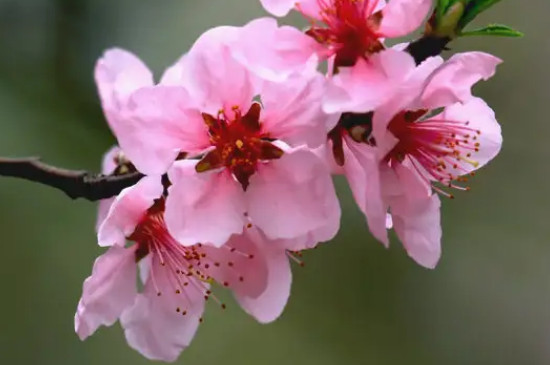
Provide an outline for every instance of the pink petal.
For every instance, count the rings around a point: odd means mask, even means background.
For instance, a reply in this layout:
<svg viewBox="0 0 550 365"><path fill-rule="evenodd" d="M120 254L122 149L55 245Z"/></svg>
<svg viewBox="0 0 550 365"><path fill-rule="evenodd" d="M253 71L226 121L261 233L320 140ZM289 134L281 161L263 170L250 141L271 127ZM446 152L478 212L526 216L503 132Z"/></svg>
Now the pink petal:
<svg viewBox="0 0 550 365"><path fill-rule="evenodd" d="M386 246L390 245L389 244L386 228L386 218L387 208L382 199L382 193L380 184L379 167L379 163L374 150L370 147L366 145L360 145L346 137L344 140L344 148L345 158L344 171L356 202L360 209L367 219L370 230L374 236Z"/></svg>
<svg viewBox="0 0 550 365"><path fill-rule="evenodd" d="M409 157L399 164L393 167L393 170L402 187L405 187L404 194L410 199L425 199L432 195L432 187L430 182L431 178L427 171L417 164L414 166Z"/></svg>
<svg viewBox="0 0 550 365"><path fill-rule="evenodd" d="M253 99L258 93L261 82L247 67L233 57L231 46L234 39L238 34L238 27L218 27L205 32L195 43L186 56L182 58L179 64L181 71L181 83L187 90L196 105L204 112L215 115L220 109L225 109L228 113L235 105L245 112L250 106Z"/></svg>
<svg viewBox="0 0 550 365"><path fill-rule="evenodd" d="M140 180L137 184L123 190L116 198L109 211L107 216L101 225L98 232L98 242L100 246L106 246L117 245L122 246L126 243L126 238L133 233L137 225L144 216L150 206L151 207L156 199L160 198L163 192L163 188L160 177L156 176L146 176Z"/></svg>
<svg viewBox="0 0 550 365"><path fill-rule="evenodd" d="M474 84L481 80L486 80L493 76L496 70L496 66L503 61L489 54L481 52L468 52L464 53L456 54L441 66L433 73L428 81L422 96L422 104L424 108L433 109L465 101L472 97L471 89Z"/></svg>
<svg viewBox="0 0 550 365"><path fill-rule="evenodd" d="M258 245L252 239L247 229L243 234L237 235L233 235L226 244L219 248L203 245L200 251L205 253L208 261L208 274L217 282L221 285L226 286L238 296L244 296L256 298L266 290L268 273L268 267L264 251L267 247ZM214 265L218 263L221 265Z"/></svg>
<svg viewBox="0 0 550 365"><path fill-rule="evenodd" d="M339 222L340 210L328 168L316 155L306 148L291 150L287 150L281 158L259 166L257 171L251 178L249 187L246 193L248 205L248 212L251 222L262 231L269 239L290 239L300 237L327 225L338 226L332 222L335 218L335 212L338 212L336 216ZM328 232L327 237L318 237L323 241L332 239L336 232Z"/></svg>
<svg viewBox="0 0 550 365"><path fill-rule="evenodd" d="M367 61L361 59L351 68L342 68L338 74L333 77L329 84L324 101L323 106L326 113L347 112L356 112L360 113L371 111L389 100L393 95L399 91L403 83L414 70L416 66L413 58L406 52L388 49L374 55Z"/></svg>
<svg viewBox="0 0 550 365"><path fill-rule="evenodd" d="M83 293L78 305L77 311L75 315L75 330L82 341L96 331L100 325L110 326L117 320L125 308L131 306L137 294L135 279L136 277L135 250L118 247L111 247L106 253L96 259L91 276L86 279L83 285Z"/></svg>
<svg viewBox="0 0 550 365"><path fill-rule="evenodd" d="M160 80L159 85L166 86L180 86L185 87L185 82L183 69L184 59L187 55L185 54L179 58L176 62L166 69L162 75Z"/></svg>
<svg viewBox="0 0 550 365"><path fill-rule="evenodd" d="M382 21L378 31L383 37L394 38L407 35L420 27L422 23L427 16L432 6L432 0L389 0L388 4L382 9Z"/></svg>
<svg viewBox="0 0 550 365"><path fill-rule="evenodd" d="M118 146L114 146L104 155L102 163L102 173L107 175L112 174L115 170L117 166L115 161L117 156L121 151ZM98 213L96 221L96 232L98 231L100 226L106 217L112 204L115 200L115 198L111 198L109 199L105 199L100 201L98 205Z"/></svg>
<svg viewBox="0 0 550 365"><path fill-rule="evenodd" d="M95 70L95 78L102 103L108 121L112 128L116 125L120 111L124 109L129 96L136 90L142 87L153 85L153 79L152 74L145 64L130 52L117 48L106 51L102 58L98 60Z"/></svg>
<svg viewBox="0 0 550 365"><path fill-rule="evenodd" d="M237 293L237 300L243 309L262 323L268 323L273 321L279 317L284 309L289 298L290 294L292 275L288 259L285 250L274 244L258 231L254 236L257 245L259 246L267 262L267 272L268 270L267 285L264 291L258 296L251 296L241 293Z"/></svg>
<svg viewBox="0 0 550 365"><path fill-rule="evenodd" d="M278 17L282 17L287 15L293 8L297 0L260 0L265 10L274 15Z"/></svg>
<svg viewBox="0 0 550 365"><path fill-rule="evenodd" d="M252 21L239 29L239 35L231 44L231 53L244 65L262 78L273 81L285 81L292 73L312 73L316 71L318 63L317 52L321 52L322 46L313 39L294 27L284 26L279 27L276 20L271 18L261 18Z"/></svg>
<svg viewBox="0 0 550 365"><path fill-rule="evenodd" d="M115 170L117 167L117 162L116 164L117 157L121 152L121 151L120 147L116 146L112 146L104 155L102 161L102 165L101 172L104 174L112 174Z"/></svg>
<svg viewBox="0 0 550 365"><path fill-rule="evenodd" d="M127 115L125 122L119 124L115 132L121 147L138 170L146 174L161 174L166 172L180 152L195 154L201 151L210 145L207 130L199 110L190 106L190 96L183 87L158 86L141 89L133 94L131 100L132 109Z"/></svg>
<svg viewBox="0 0 550 365"><path fill-rule="evenodd" d="M336 117L323 113L321 102L325 89L325 78L319 74L313 74L309 76L299 76L291 77L285 83L265 82L260 95L264 107L261 117L262 128L273 138L279 139L293 146L305 144L311 147L317 147L324 143L331 124L335 124Z"/></svg>
<svg viewBox="0 0 550 365"><path fill-rule="evenodd" d="M192 53L191 57L196 57L196 53L202 49L207 50L216 47L220 48L220 45L229 46L238 41L240 27L232 26L220 26L210 29L201 36L195 43L193 47L194 55ZM186 70L187 57L189 59L189 53L185 53L176 63L166 69L161 78L160 84L166 86L188 86L189 78L194 76Z"/></svg>
<svg viewBox="0 0 550 365"><path fill-rule="evenodd" d="M138 295L133 306L124 311L120 319L128 344L133 348L149 359L171 362L175 361L183 350L188 347L196 332L204 309L204 295L209 286L193 278L189 280L191 285L180 294L176 293L171 281L169 267L160 265L159 258L155 256L152 261L152 274L145 285L143 294Z"/></svg>
<svg viewBox="0 0 550 365"><path fill-rule="evenodd" d="M458 103L445 108L444 112L440 117L445 120L469 122L467 127L472 129L472 135L476 135L476 131L480 132L475 141L472 140L468 143L479 143L479 151L471 151L471 163L460 163L461 170L453 170L450 165L448 172L458 176L467 174L484 166L499 153L502 145L502 139L501 128L496 119L493 111L481 98L473 98L464 104Z"/></svg>
<svg viewBox="0 0 550 365"><path fill-rule="evenodd" d="M226 243L232 234L242 233L245 222L244 212L245 208L242 188L226 170L198 173L194 170L197 161L185 160L176 162L168 173L172 185L169 189L169 195L167 200L165 218L168 230L176 240L187 246L201 242L210 243L218 247Z"/></svg>
<svg viewBox="0 0 550 365"><path fill-rule="evenodd" d="M115 201L115 198L108 198L110 199L106 199L99 201L98 206L97 216L95 229L97 233L98 232L102 224L108 215L110 209L112 205Z"/></svg>
<svg viewBox="0 0 550 365"><path fill-rule="evenodd" d="M321 8L320 4L325 0L297 0L296 3L296 9L305 16L313 20L317 20L321 21L322 19Z"/></svg>
<svg viewBox="0 0 550 365"><path fill-rule="evenodd" d="M427 268L435 268L439 260L441 253L441 240L442 232L440 222L440 201L437 195L433 195L429 198L414 200L401 199L397 198L390 202L394 228L399 238L407 251L408 255L412 258L419 264Z"/></svg>
<svg viewBox="0 0 550 365"><path fill-rule="evenodd" d="M435 70L443 64L443 58L437 56L429 58L411 70L407 75L403 77L403 81L397 87L391 97L387 98L383 104L376 108L373 119L373 134L380 147L380 142L384 140L388 140L388 133L387 128L388 124L395 115L404 110L414 110L421 109L425 107L420 101L420 97L424 89L426 81ZM390 140L390 144L394 143Z"/></svg>

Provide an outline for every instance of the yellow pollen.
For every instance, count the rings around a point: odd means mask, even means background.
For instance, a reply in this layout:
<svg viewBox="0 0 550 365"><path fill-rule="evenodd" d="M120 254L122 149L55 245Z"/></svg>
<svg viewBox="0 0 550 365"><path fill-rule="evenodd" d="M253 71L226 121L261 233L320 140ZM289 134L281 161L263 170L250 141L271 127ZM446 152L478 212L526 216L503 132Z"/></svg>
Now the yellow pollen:
<svg viewBox="0 0 550 365"><path fill-rule="evenodd" d="M237 140L236 140L235 144L238 149L241 149L244 145L243 141L239 139Z"/></svg>

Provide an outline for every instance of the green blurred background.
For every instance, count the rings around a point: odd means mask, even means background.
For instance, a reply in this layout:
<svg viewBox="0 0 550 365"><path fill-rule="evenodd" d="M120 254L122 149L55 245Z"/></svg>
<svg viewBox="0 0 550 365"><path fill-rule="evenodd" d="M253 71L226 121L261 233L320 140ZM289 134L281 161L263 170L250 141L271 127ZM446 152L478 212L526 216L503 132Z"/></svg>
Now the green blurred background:
<svg viewBox="0 0 550 365"><path fill-rule="evenodd" d="M387 251L370 237L344 183L337 181L344 211L341 233L333 242L305 255L306 268L295 267L293 294L284 315L272 325L258 325L227 298L230 307L224 313L212 304L192 346L182 354L179 364L435 364L550 364L550 255L548 211L550 207L548 153L550 96L547 91L550 82L548 0L503 1L476 23L502 22L523 30L527 36L519 40L493 38L460 40L452 44L454 50L486 50L506 60L494 79L475 88L494 108L505 132L502 154L471 182L472 191L443 204L444 232L442 261L434 272L422 269L406 256L398 241ZM41 155L45 161L69 168L97 170L102 153L115 142L103 119L93 83L93 65L105 48L119 46L134 51L159 74L192 44L193 40L210 27L223 24L241 24L264 14L257 0L0 0L0 155L14 156ZM56 190L23 181L0 179L0 241L2 245L0 271L0 364L147 364L147 360L126 346L120 325L102 329L84 343L73 332L73 318L83 279L89 275L94 258L103 251L97 247L94 236L95 204L84 201L71 201ZM299 16L287 20L300 25Z"/></svg>

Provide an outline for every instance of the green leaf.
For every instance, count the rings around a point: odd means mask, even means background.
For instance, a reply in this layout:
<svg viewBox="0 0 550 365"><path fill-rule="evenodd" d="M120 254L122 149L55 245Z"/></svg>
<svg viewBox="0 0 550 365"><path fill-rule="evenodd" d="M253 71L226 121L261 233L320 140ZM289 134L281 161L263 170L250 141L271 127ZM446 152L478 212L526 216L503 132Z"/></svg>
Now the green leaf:
<svg viewBox="0 0 550 365"><path fill-rule="evenodd" d="M459 23L459 29L463 29L466 25L475 19L478 15L491 7L502 0L470 0L467 4L466 9L462 18Z"/></svg>
<svg viewBox="0 0 550 365"><path fill-rule="evenodd" d="M440 21L449 7L453 1L454 0L438 0L436 7L436 18L438 22Z"/></svg>
<svg viewBox="0 0 550 365"><path fill-rule="evenodd" d="M489 24L487 26L469 31L463 32L460 33L460 36L492 36L513 37L522 37L524 34L508 26L500 24Z"/></svg>

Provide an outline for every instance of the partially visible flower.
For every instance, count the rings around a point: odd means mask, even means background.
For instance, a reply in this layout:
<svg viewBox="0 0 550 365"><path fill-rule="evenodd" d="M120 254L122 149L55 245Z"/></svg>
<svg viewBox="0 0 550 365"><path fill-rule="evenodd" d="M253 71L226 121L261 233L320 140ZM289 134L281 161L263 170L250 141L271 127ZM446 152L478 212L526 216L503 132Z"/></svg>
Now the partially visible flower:
<svg viewBox="0 0 550 365"><path fill-rule="evenodd" d="M312 26L305 32L325 48L323 52L325 57L335 56L334 63L337 67L354 66L359 59L365 59L384 48L383 39L405 36L419 27L428 14L432 4L432 0L391 0L386 4L386 0L300 0L296 1L282 0L261 0L264 7L275 15L280 16L284 15L293 8L310 20Z"/></svg>
<svg viewBox="0 0 550 365"><path fill-rule="evenodd" d="M355 119L339 125L331 133L331 145L336 159L347 177L357 203L367 218L369 226L375 237L387 245L386 220L388 209L391 213L394 228L410 256L423 266L433 268L439 260L441 232L438 195L433 195L432 189L444 196L453 197L445 188L468 190L460 184L466 182L468 176L491 160L499 152L502 141L500 129L493 112L483 101L471 95L471 88L477 81L491 77L501 60L479 51L455 55L445 63L439 58L431 59L410 72L407 86L371 114L355 115Z"/></svg>
<svg viewBox="0 0 550 365"><path fill-rule="evenodd" d="M428 14L432 4L431 0L335 0L302 0L296 1L274 0L263 0L264 7L276 15L283 15L293 8L309 19L311 26L304 32L317 43L317 47L303 47L299 45L299 37L293 34L294 42L287 37L286 44L294 43L296 50L292 53L302 52L305 57L314 53L321 60L328 59L329 63L327 90L323 98L323 110L328 113L360 112L371 111L387 101L395 91L402 87L408 73L415 65L414 59L401 48L387 49L384 43L385 39L405 36L419 27ZM269 63L256 59L276 72L283 74L295 67L290 63ZM262 45L260 49L269 49L273 52L275 42ZM258 31L258 38L263 33Z"/></svg>
<svg viewBox="0 0 550 365"><path fill-rule="evenodd" d="M252 225L272 240L309 238L324 241L331 239L338 229L340 210L329 173L324 164L310 149L324 143L328 129L334 125L334 118L325 114L321 107L321 97L324 91L323 75L308 70L290 75L284 84L263 80L233 57L225 36L217 28L204 34L181 60L166 72L159 86L138 88L127 98L125 106L111 118L113 130L122 148L138 170L146 174L168 173L171 184L166 205L166 222L169 230L178 241L188 244L205 241L221 247L233 234L242 234L244 227ZM99 64L118 80L133 70L123 69L109 53ZM120 88L116 82L108 87L99 86L100 91ZM103 101L113 99L111 94L102 94ZM304 246L311 246L313 242L304 242ZM107 107L113 103L103 102Z"/></svg>
<svg viewBox="0 0 550 365"><path fill-rule="evenodd" d="M386 0L301 0L296 2L296 8L311 21L311 27L306 33L326 47L327 56L335 56L334 62L337 67L352 66L360 59L365 59L384 48L383 39L405 36L419 27L428 14L432 3L432 0L391 0L386 4Z"/></svg>
<svg viewBox="0 0 550 365"><path fill-rule="evenodd" d="M232 290L243 308L262 322L268 322L277 318L285 306L290 290L291 274L284 244L273 245L262 236L253 231L231 238L221 249L201 244L183 246L168 233L163 218L165 201L160 177L149 176L124 191L114 200L100 226L98 237L100 245L112 247L95 261L92 275L84 282L82 295L75 317L75 329L81 339L88 337L101 325L111 325L119 318L130 346L150 359L172 361L189 345L200 323L206 299L218 300L211 292L211 284L216 283ZM138 266L143 287L142 291L138 293L136 282ZM132 244L126 245L127 239Z"/></svg>

